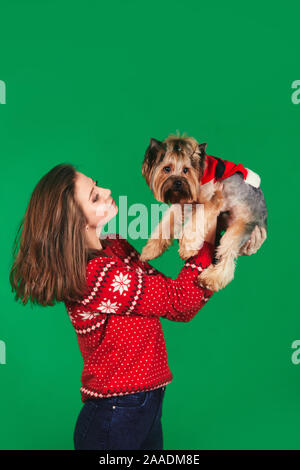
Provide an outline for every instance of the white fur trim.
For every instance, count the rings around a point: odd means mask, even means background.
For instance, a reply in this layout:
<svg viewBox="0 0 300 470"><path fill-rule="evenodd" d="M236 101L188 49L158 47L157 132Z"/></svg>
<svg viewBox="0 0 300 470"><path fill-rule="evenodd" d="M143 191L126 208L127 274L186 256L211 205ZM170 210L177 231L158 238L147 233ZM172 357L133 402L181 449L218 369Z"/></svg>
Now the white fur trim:
<svg viewBox="0 0 300 470"><path fill-rule="evenodd" d="M247 183L257 188L260 187L261 178L260 177L257 173L254 172L250 169L246 168L247 172L247 176L245 180L246 182Z"/></svg>

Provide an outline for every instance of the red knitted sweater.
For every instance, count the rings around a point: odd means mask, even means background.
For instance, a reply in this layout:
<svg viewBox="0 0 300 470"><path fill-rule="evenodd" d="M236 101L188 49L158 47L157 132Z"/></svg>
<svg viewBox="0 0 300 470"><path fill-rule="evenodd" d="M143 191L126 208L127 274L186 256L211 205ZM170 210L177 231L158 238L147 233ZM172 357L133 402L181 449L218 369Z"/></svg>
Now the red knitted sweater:
<svg viewBox="0 0 300 470"><path fill-rule="evenodd" d="M108 257L100 256L89 261L87 268L87 280L89 295L79 302L65 302L66 308L77 335L79 347L83 357L84 364L81 380L81 398L83 402L91 398L116 396L156 389L170 383L173 377L168 365L166 347L160 317L179 322L189 322L213 295L212 291L200 287L196 279L200 272L211 264L214 252L214 246L206 241L198 254L188 259L175 280L166 276L154 268L147 262L141 262L137 250L125 239L117 234L107 236L111 245L104 248L104 252Z"/></svg>

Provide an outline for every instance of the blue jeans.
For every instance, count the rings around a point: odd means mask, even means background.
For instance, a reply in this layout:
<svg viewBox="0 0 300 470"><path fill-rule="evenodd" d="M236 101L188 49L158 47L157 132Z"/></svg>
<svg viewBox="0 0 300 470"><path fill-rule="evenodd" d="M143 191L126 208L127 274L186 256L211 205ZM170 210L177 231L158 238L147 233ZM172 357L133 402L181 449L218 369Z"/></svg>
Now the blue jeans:
<svg viewBox="0 0 300 470"><path fill-rule="evenodd" d="M163 446L162 425L161 426L162 406L166 385L157 389L120 396L91 399L85 402L79 414L74 431L74 450L162 450Z"/></svg>

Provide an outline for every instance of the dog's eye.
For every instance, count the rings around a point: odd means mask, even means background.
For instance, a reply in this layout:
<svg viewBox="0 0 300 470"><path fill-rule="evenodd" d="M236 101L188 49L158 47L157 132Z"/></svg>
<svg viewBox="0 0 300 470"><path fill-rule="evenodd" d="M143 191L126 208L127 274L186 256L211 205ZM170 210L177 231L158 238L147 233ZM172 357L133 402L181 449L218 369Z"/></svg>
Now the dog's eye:
<svg viewBox="0 0 300 470"><path fill-rule="evenodd" d="M183 170L184 173L186 174L189 170L186 166Z"/></svg>
<svg viewBox="0 0 300 470"><path fill-rule="evenodd" d="M166 166L165 168L164 166L164 171L167 173L169 173L171 169L170 166Z"/></svg>

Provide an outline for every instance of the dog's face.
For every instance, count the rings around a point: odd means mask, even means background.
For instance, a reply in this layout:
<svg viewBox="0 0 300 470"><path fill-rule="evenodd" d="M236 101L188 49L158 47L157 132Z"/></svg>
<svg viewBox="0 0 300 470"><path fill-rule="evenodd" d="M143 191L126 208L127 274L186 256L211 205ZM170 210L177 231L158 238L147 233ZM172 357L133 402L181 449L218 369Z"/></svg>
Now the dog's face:
<svg viewBox="0 0 300 470"><path fill-rule="evenodd" d="M200 182L203 174L206 154L205 152L206 144L199 144L193 137L186 137L170 136L162 142L152 138L146 151L142 167L142 173L155 198L159 201L172 204L179 203L183 204L197 201L200 191Z"/></svg>

